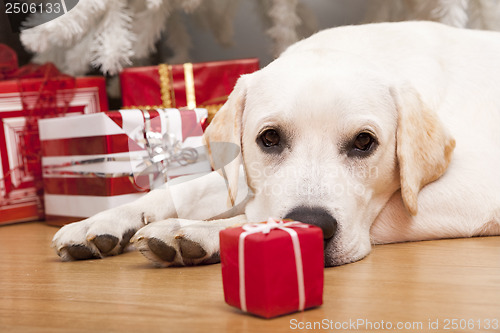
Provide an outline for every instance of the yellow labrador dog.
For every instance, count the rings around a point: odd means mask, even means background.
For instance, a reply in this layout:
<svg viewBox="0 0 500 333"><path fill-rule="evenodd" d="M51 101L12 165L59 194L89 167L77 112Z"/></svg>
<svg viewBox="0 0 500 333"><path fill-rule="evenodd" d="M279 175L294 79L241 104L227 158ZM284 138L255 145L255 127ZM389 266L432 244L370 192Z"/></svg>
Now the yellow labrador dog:
<svg viewBox="0 0 500 333"><path fill-rule="evenodd" d="M357 261L368 255L372 244L500 234L500 59L500 33L464 30L426 22L405 22L341 27L323 31L290 47L276 60L260 71L240 78L228 100L206 131L205 138L218 172L160 190L155 190L137 201L64 227L54 236L53 245L63 260L95 258L119 254L130 241L157 266L189 265L218 261L218 231L236 223L265 221L268 217L289 218L320 226L324 230L325 266L339 265ZM217 167L217 158L229 153L232 148L241 154L222 168ZM231 143L219 149L215 148L219 142Z"/></svg>

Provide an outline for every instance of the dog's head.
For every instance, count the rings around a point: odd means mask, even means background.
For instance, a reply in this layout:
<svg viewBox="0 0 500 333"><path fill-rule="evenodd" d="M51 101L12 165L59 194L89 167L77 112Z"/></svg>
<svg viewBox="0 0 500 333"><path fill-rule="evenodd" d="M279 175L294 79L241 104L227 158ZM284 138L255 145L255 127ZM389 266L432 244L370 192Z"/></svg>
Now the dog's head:
<svg viewBox="0 0 500 333"><path fill-rule="evenodd" d="M232 142L241 148L241 155L223 170L227 180L230 200L234 201L238 179L239 164L243 163L248 184L255 197L246 205L246 215L251 222L263 221L269 217L288 218L321 226L325 240L325 261L328 266L353 262L366 256L370 250L370 227L392 194L400 188L407 211L413 215L417 214L417 197L421 188L440 177L445 171L450 160L454 144L435 113L424 105L415 89L408 85L392 83L381 74L361 62L316 52L310 54L288 55L280 58L261 71L240 78L227 102L217 114L207 129L205 138L208 144L215 142Z"/></svg>

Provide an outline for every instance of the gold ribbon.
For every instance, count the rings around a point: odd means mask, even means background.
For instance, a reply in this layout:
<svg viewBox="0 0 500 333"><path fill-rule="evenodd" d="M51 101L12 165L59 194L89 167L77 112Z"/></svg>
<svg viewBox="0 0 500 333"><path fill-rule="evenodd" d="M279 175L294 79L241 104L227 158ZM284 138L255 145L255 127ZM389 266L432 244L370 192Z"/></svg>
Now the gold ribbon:
<svg viewBox="0 0 500 333"><path fill-rule="evenodd" d="M166 64L161 64L158 66L158 70L160 81L160 87L161 93L162 107L167 108L175 108L175 96L173 87L171 83L173 81L171 77L171 66Z"/></svg>
<svg viewBox="0 0 500 333"><path fill-rule="evenodd" d="M160 79L160 84L162 104L163 108L175 108L175 94L172 83L173 82L172 75L172 69L171 65L163 64L158 65L158 71ZM184 77L186 97L187 107L188 109L192 109L196 108L196 102L194 80L193 67L192 63L183 63L184 73Z"/></svg>
<svg viewBox="0 0 500 333"><path fill-rule="evenodd" d="M168 108L176 108L175 98L175 94L172 83L173 82L172 71L172 66L167 64L160 64L158 67L158 72L160 80L160 85L162 105L157 105L153 106L149 105L133 106L124 107L127 109L145 109ZM193 67L193 63L183 63L185 85L187 108L189 109L193 109L197 106L196 102L194 78ZM227 98L227 96L223 96L207 102L205 104L199 106L207 109L208 115L208 122L210 122L217 112L222 106Z"/></svg>
<svg viewBox="0 0 500 333"><path fill-rule="evenodd" d="M193 67L192 63L186 63L183 65L184 71L185 87L186 93L186 97L187 105L188 109L192 109L196 108L196 102L195 91L194 80Z"/></svg>

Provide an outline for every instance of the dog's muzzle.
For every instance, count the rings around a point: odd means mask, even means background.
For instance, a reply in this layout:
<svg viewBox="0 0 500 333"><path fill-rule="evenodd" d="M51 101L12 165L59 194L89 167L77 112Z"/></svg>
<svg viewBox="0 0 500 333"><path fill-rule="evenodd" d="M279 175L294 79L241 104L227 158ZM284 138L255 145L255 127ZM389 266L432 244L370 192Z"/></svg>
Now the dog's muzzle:
<svg viewBox="0 0 500 333"><path fill-rule="evenodd" d="M286 219L290 219L301 222L317 226L321 228L323 232L324 239L327 240L333 238L337 230L337 223L336 219L329 214L326 210L320 207L301 207L303 206L295 208L284 217Z"/></svg>

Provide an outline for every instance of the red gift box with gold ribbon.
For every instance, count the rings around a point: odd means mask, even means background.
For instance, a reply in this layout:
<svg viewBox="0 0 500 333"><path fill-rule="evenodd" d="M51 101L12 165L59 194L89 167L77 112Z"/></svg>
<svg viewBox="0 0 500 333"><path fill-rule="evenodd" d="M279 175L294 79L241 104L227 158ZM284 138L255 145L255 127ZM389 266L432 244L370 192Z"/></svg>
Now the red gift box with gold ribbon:
<svg viewBox="0 0 500 333"><path fill-rule="evenodd" d="M207 109L209 122L221 106L225 103L237 80L241 75L251 73L259 69L259 61L255 58L245 59L171 65L163 64L156 66L125 68L120 75L120 79L123 108L179 108L184 107L193 108L198 107Z"/></svg>
<svg viewBox="0 0 500 333"><path fill-rule="evenodd" d="M43 207L40 145L38 137L38 119L49 117L58 117L70 114L93 113L107 110L108 106L105 87L105 79L101 77L94 77L74 78L60 73L55 66L49 63L44 65L37 65L31 64L18 68L15 52L6 46L0 43L0 156L1 160L0 171L0 224L43 219L44 215Z"/></svg>
<svg viewBox="0 0 500 333"><path fill-rule="evenodd" d="M139 110L129 110L111 111L97 114L51 119L40 120L40 137L42 145L42 156L45 210L51 224L59 224L62 216L64 221L77 220L137 199L156 185L160 186L169 179L184 175L204 174L212 171L206 150L202 142L203 126L207 116L206 109L184 110L173 109Z"/></svg>
<svg viewBox="0 0 500 333"><path fill-rule="evenodd" d="M225 300L229 305L236 307L246 312L266 318L270 318L322 305L324 264L323 249L323 235L321 229L311 225L293 221L276 221L270 218L267 223L251 224L226 229L220 232L220 253L223 285Z"/></svg>

